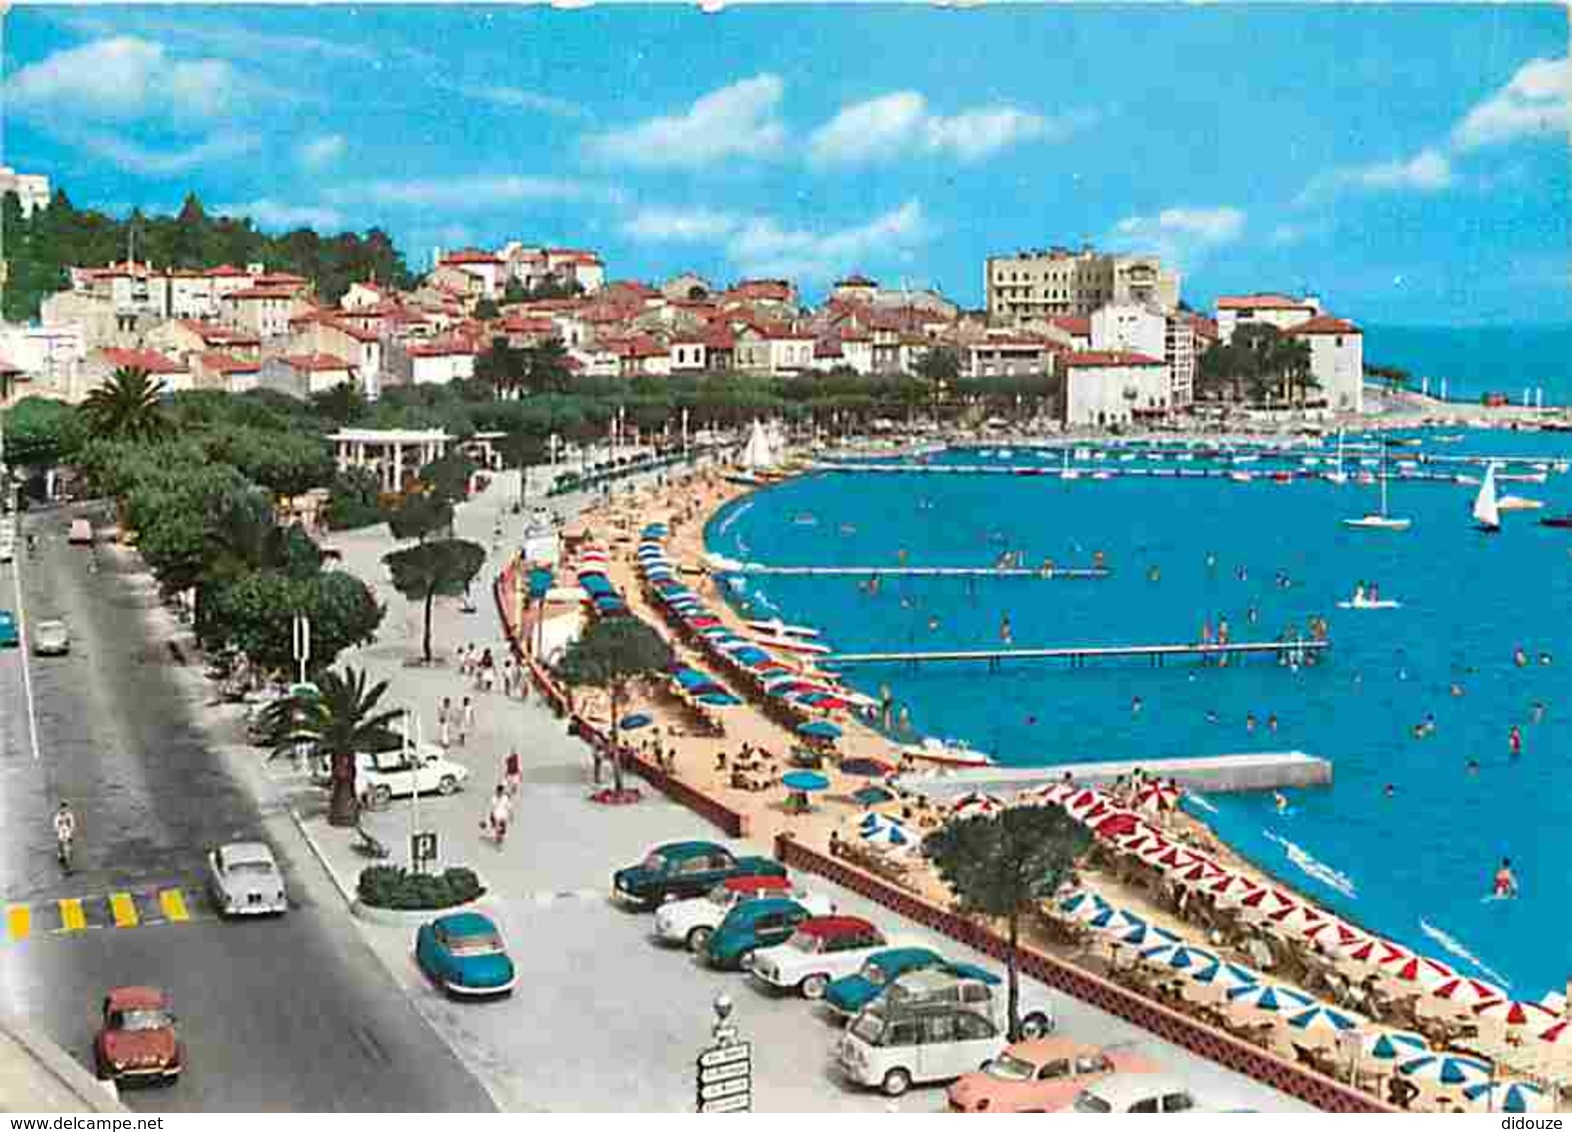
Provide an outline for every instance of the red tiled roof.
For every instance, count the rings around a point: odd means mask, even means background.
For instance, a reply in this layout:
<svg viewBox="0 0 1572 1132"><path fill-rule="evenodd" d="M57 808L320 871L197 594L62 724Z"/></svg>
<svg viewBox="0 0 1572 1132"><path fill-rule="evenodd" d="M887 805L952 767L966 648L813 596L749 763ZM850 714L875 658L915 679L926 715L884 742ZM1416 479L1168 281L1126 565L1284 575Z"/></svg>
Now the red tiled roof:
<svg viewBox="0 0 1572 1132"><path fill-rule="evenodd" d="M374 342L379 341L379 333L332 316L324 316L320 320L322 324L336 328L360 342Z"/></svg>
<svg viewBox="0 0 1572 1132"><path fill-rule="evenodd" d="M1358 335L1363 333L1358 326L1348 321L1330 316L1317 316L1307 321L1288 328L1282 332L1286 335L1312 335L1321 334L1344 335Z"/></svg>
<svg viewBox="0 0 1572 1132"><path fill-rule="evenodd" d="M131 368L143 370L150 374L174 374L187 372L186 368L156 351L113 348L100 349L101 356L116 368Z"/></svg>
<svg viewBox="0 0 1572 1132"><path fill-rule="evenodd" d="M320 353L303 355L291 355L282 357L281 361L292 368L303 372L315 372L350 369L349 363L335 355Z"/></svg>
<svg viewBox="0 0 1572 1132"><path fill-rule="evenodd" d="M1075 336L1090 336L1090 317L1074 316L1063 316L1050 319L1050 324L1055 326Z"/></svg>
<svg viewBox="0 0 1572 1132"><path fill-rule="evenodd" d="M1278 294L1266 293L1258 293L1253 295L1220 297L1217 301L1217 309L1222 310L1226 309L1241 310L1282 309L1313 309L1310 305L1300 300Z"/></svg>
<svg viewBox="0 0 1572 1132"><path fill-rule="evenodd" d="M223 296L225 301L234 300L254 300L289 299L295 297L295 291L293 287L285 286L251 286L229 292Z"/></svg>
<svg viewBox="0 0 1572 1132"><path fill-rule="evenodd" d="M492 253L476 248L465 248L445 255L440 262L443 265L485 264L490 265L501 265L503 261Z"/></svg>
<svg viewBox="0 0 1572 1132"><path fill-rule="evenodd" d="M1070 353L1064 356L1063 361L1066 366L1075 367L1150 366L1159 366L1165 364L1162 360L1138 353L1119 351L1085 351Z"/></svg>
<svg viewBox="0 0 1572 1132"><path fill-rule="evenodd" d="M297 274L286 272L266 272L253 278L254 284L258 286L299 286L309 282L306 278Z"/></svg>
<svg viewBox="0 0 1572 1132"><path fill-rule="evenodd" d="M751 299L767 299L785 302L790 302L792 294L792 284L785 280L762 280L742 280L732 286L726 293L730 296Z"/></svg>
<svg viewBox="0 0 1572 1132"><path fill-rule="evenodd" d="M204 273L209 277L245 277L248 273L229 264L223 264L209 269Z"/></svg>
<svg viewBox="0 0 1572 1132"><path fill-rule="evenodd" d="M423 344L406 346L406 352L412 357L445 357L471 355L475 352L472 344L451 338L434 340Z"/></svg>
<svg viewBox="0 0 1572 1132"><path fill-rule="evenodd" d="M835 286L853 286L862 287L877 286L877 282L859 273L854 274L836 282Z"/></svg>
<svg viewBox="0 0 1572 1132"><path fill-rule="evenodd" d="M260 338L245 331L240 331L199 320L180 320L180 324L203 340L207 344L242 345L260 345Z"/></svg>
<svg viewBox="0 0 1572 1132"><path fill-rule="evenodd" d="M204 368L220 373L253 372L259 371L260 363L252 360L242 359L216 352L204 352L201 357Z"/></svg>
<svg viewBox="0 0 1572 1132"><path fill-rule="evenodd" d="M508 333L524 334L531 333L554 333L556 328L555 322L548 317L539 316L535 317L529 317L518 314L509 314L501 320L501 328Z"/></svg>

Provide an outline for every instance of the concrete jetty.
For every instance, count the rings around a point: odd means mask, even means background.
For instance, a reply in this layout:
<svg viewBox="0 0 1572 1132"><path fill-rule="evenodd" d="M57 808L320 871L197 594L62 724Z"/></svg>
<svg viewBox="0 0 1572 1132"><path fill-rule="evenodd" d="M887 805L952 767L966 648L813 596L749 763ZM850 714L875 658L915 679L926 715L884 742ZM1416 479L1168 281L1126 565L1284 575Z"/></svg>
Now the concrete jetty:
<svg viewBox="0 0 1572 1132"><path fill-rule="evenodd" d="M1037 789L1063 779L1067 772L1076 783L1103 786L1140 768L1152 777L1171 778L1188 791L1202 793L1225 793L1328 786L1334 777L1331 761L1299 751L1288 751L1087 763L1063 763L1042 767L991 767L958 769L946 772L902 775L897 781L901 787L942 802L975 791L1007 797L1022 791Z"/></svg>
<svg viewBox="0 0 1572 1132"><path fill-rule="evenodd" d="M1101 567L1006 567L864 566L777 566L746 562L732 572L748 574L783 576L869 577L976 578L1045 580L1100 580L1111 576L1111 570Z"/></svg>
<svg viewBox="0 0 1572 1132"><path fill-rule="evenodd" d="M1007 660L1067 660L1071 667L1081 667L1090 659L1106 658L1113 659L1146 658L1155 666L1161 666L1167 658L1198 658L1212 662L1236 656L1271 656L1283 661L1309 662L1310 655L1330 649L1330 640L1296 639L1285 641L1242 642L1225 644L1199 643L1116 645L1104 646L1082 645L1041 648L1014 647L1003 649L846 653L838 653L826 658L826 663L833 665L864 664L909 664L948 662L982 662L995 671Z"/></svg>

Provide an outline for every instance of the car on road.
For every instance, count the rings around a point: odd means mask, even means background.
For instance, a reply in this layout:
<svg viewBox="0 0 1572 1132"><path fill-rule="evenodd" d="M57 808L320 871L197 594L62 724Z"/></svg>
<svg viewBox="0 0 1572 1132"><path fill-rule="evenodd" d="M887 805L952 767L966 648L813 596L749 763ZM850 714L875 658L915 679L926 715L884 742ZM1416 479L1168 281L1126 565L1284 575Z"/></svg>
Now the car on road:
<svg viewBox="0 0 1572 1132"><path fill-rule="evenodd" d="M856 973L873 953L889 948L892 941L872 922L857 916L833 915L813 917L801 923L786 943L762 949L755 953L750 968L751 976L775 989L799 991L808 1000L822 999L832 979Z"/></svg>
<svg viewBox="0 0 1572 1132"><path fill-rule="evenodd" d="M514 965L508 955L499 930L489 918L477 912L461 912L441 917L421 926L416 934L415 961L425 975L452 997L468 998L509 995L514 988L516 977Z"/></svg>
<svg viewBox="0 0 1572 1132"><path fill-rule="evenodd" d="M724 846L709 841L681 841L661 844L650 850L639 864L617 870L612 877L613 898L636 907L649 908L669 900L698 897L725 880L740 876L787 876L785 867L768 857L736 855Z"/></svg>
<svg viewBox="0 0 1572 1132"><path fill-rule="evenodd" d="M667 901L655 913L653 933L658 942L684 945L693 954L702 954L709 939L732 906L747 900L768 897L783 897L796 900L816 916L832 914L835 909L833 902L823 896L806 892L796 887L788 877L772 875L752 875L728 878L703 895L692 899Z"/></svg>
<svg viewBox="0 0 1572 1132"><path fill-rule="evenodd" d="M382 805L396 797L406 797L417 791L422 794L436 793L448 796L458 791L469 776L469 769L447 758L442 748L434 744L422 744L408 760L400 749L375 754L363 752L356 755L358 789Z"/></svg>
<svg viewBox="0 0 1572 1132"><path fill-rule="evenodd" d="M173 1081L182 1073L185 1062L185 1052L176 1029L176 1019L170 1009L169 1000L162 990L149 986L126 986L112 989L103 999L100 1026L93 1043L95 1067L98 1078L122 1084L134 1082Z"/></svg>
<svg viewBox="0 0 1572 1132"><path fill-rule="evenodd" d="M841 1072L856 1084L883 1090L889 1096L901 1096L913 1083L927 1083L953 1079L982 1067L1002 1053L1007 1041L1003 1033L990 1019L965 1007L948 1003L926 1004L909 1008L892 1003L887 997L861 1013L834 1046L834 1059Z"/></svg>
<svg viewBox="0 0 1572 1132"><path fill-rule="evenodd" d="M1182 1113L1209 1111L1200 1106L1187 1086L1177 1078L1162 1074L1113 1074L1092 1083L1082 1090L1070 1101L1055 1111L1079 1114Z"/></svg>
<svg viewBox="0 0 1572 1132"><path fill-rule="evenodd" d="M10 563L14 561L15 553L15 546L14 537L0 533L0 563Z"/></svg>
<svg viewBox="0 0 1572 1132"><path fill-rule="evenodd" d="M216 910L223 916L283 914L289 909L284 880L270 847L261 842L238 842L219 846L207 854L208 890Z"/></svg>
<svg viewBox="0 0 1572 1132"><path fill-rule="evenodd" d="M925 947L895 947L878 951L867 957L858 972L832 980L826 991L823 999L832 1012L843 1020L854 1017L885 993L893 981L906 973L943 965L946 960L938 953Z"/></svg>
<svg viewBox="0 0 1572 1132"><path fill-rule="evenodd" d="M810 911L797 901L785 898L771 897L738 904L729 911L708 941L704 955L710 966L725 970L746 969L757 949L774 945L788 940L802 922L810 918Z"/></svg>
<svg viewBox="0 0 1572 1132"><path fill-rule="evenodd" d="M949 1111L1006 1113L1049 1112L1061 1109L1089 1086L1115 1073L1146 1074L1155 1072L1157 1067L1141 1055L1121 1046L1102 1048L1066 1037L1058 1036L1022 1041L1011 1045L983 1070L961 1077L948 1088Z"/></svg>
<svg viewBox="0 0 1572 1132"><path fill-rule="evenodd" d="M68 654L70 650L70 637L68 628L63 621L56 619L39 621L32 629L31 642L33 654L39 656L55 656Z"/></svg>
<svg viewBox="0 0 1572 1132"><path fill-rule="evenodd" d="M94 540L92 524L88 519L78 518L71 522L68 531L68 543L72 545L91 545Z"/></svg>
<svg viewBox="0 0 1572 1132"><path fill-rule="evenodd" d="M10 610L0 609L0 647L19 647L20 639L14 614Z"/></svg>
<svg viewBox="0 0 1572 1132"><path fill-rule="evenodd" d="M1008 1032L1008 995L1004 980L990 971L970 963L951 963L902 975L889 988L883 1001L907 1007L938 1003L961 1005L985 1015L1003 1032ZM1048 992L1033 981L1022 978L1020 985L1019 1018L1021 1039L1040 1038L1051 1032L1056 1026L1055 1004Z"/></svg>

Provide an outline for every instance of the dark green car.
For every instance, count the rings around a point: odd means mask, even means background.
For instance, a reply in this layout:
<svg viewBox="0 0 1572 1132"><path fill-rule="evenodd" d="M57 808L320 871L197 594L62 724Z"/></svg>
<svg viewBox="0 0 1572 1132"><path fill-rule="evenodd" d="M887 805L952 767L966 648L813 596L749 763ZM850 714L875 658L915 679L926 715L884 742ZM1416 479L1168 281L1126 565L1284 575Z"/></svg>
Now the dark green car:
<svg viewBox="0 0 1572 1132"><path fill-rule="evenodd" d="M805 907L791 899L770 897L746 902L733 906L706 943L705 956L711 966L723 970L746 970L756 949L784 943L811 914Z"/></svg>
<svg viewBox="0 0 1572 1132"><path fill-rule="evenodd" d="M640 864L617 870L613 876L613 898L639 908L648 909L668 900L702 896L722 882L740 876L786 876L786 868L770 858L754 856L738 857L724 846L706 841L682 841L662 844L651 850Z"/></svg>

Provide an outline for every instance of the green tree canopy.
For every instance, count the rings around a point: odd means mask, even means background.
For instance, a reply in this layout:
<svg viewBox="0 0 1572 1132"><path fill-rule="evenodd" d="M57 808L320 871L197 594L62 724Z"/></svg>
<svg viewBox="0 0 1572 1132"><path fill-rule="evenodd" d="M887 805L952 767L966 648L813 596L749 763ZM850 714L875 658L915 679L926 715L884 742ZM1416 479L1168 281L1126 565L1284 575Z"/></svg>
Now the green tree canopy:
<svg viewBox="0 0 1572 1132"><path fill-rule="evenodd" d="M349 573L337 570L297 576L279 570L256 570L213 588L206 599L199 637L204 649L215 653L234 648L265 671L293 671L293 614L304 614L311 622L311 654L307 670L314 673L331 666L345 649L372 642L385 612L364 582Z"/></svg>
<svg viewBox="0 0 1572 1132"><path fill-rule="evenodd" d="M597 687L608 694L611 712L610 728L615 741L612 762L615 790L623 791L623 764L621 734L618 729L621 718L621 708L632 682L654 676L667 670L673 662L673 654L668 644L655 630L638 618L626 617L597 618L578 639L569 645L557 666L557 675L569 685ZM597 749L595 759L596 777L599 781L601 757Z"/></svg>
<svg viewBox="0 0 1572 1132"><path fill-rule="evenodd" d="M485 562L485 549L474 542L457 539L442 539L422 543L387 554L383 559L390 571L395 588L409 600L423 602L424 611L423 656L428 665L433 660L431 622L434 599L439 596L457 596L465 592Z"/></svg>
<svg viewBox="0 0 1572 1132"><path fill-rule="evenodd" d="M134 368L119 368L109 380L91 390L81 406L89 434L96 438L138 441L157 440L171 431L160 400L165 384L160 380L153 380L145 370Z"/></svg>
<svg viewBox="0 0 1572 1132"><path fill-rule="evenodd" d="M73 406L47 398L34 396L25 398L4 412L4 429L7 460L19 466L45 467L69 461L80 451L87 438L86 424L78 410Z"/></svg>
<svg viewBox="0 0 1572 1132"><path fill-rule="evenodd" d="M269 706L263 722L278 747L289 737L309 737L330 761L331 773L329 823L336 826L356 826L359 810L356 783L356 753L385 750L398 741L391 723L404 714L402 710L379 707L389 685L385 680L369 686L366 671L345 668L344 672L325 671L316 678L319 694L290 697Z"/></svg>

